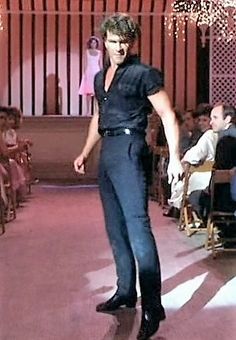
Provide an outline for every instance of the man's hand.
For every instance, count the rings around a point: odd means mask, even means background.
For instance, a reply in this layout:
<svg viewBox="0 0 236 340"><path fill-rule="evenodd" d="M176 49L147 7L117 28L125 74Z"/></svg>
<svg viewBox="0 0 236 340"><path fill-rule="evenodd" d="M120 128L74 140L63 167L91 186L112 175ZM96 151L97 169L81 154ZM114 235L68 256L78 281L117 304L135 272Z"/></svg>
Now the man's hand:
<svg viewBox="0 0 236 340"><path fill-rule="evenodd" d="M173 184L177 183L182 177L183 173L183 167L179 159L180 158L172 158L174 159L170 159L168 166L167 175L168 173L168 182L170 185L173 181Z"/></svg>
<svg viewBox="0 0 236 340"><path fill-rule="evenodd" d="M80 154L74 161L74 169L77 173L81 174L85 174L85 167L86 157L82 154Z"/></svg>

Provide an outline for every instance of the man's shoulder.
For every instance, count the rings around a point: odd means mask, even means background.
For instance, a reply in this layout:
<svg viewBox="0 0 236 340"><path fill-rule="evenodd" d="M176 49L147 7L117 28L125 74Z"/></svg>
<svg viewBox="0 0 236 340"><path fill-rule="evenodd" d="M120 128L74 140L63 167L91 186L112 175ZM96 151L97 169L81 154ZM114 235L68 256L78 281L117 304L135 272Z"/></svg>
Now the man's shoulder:
<svg viewBox="0 0 236 340"><path fill-rule="evenodd" d="M213 137L218 135L211 129L208 129L208 130L204 132L202 136L205 136L206 138L209 137Z"/></svg>
<svg viewBox="0 0 236 340"><path fill-rule="evenodd" d="M157 68L147 64L143 63L139 62L141 63L139 63L128 65L131 67L136 69L137 70L141 72L157 72L161 74L162 72Z"/></svg>
<svg viewBox="0 0 236 340"><path fill-rule="evenodd" d="M98 77L102 75L103 75L104 71L104 69L102 69L98 71L95 76L99 76Z"/></svg>
<svg viewBox="0 0 236 340"><path fill-rule="evenodd" d="M236 139L236 125L234 124L232 124L228 129L220 131L219 134L219 139L225 136L235 137Z"/></svg>
<svg viewBox="0 0 236 340"><path fill-rule="evenodd" d="M228 130L229 135L228 133L228 135L236 138L236 125L234 124L232 124Z"/></svg>
<svg viewBox="0 0 236 340"><path fill-rule="evenodd" d="M163 88L164 84L164 78L162 72L156 68L153 67L149 65L142 63L137 64L131 65L131 67L129 71L126 75L131 79L136 79L134 80L140 79L140 80L146 87L146 89L150 89L148 91L148 95L154 94L155 91L156 93L156 89L158 89Z"/></svg>
<svg viewBox="0 0 236 340"><path fill-rule="evenodd" d="M199 139L197 143L197 144L201 145L203 143L211 143L215 144L218 138L217 133L216 133L211 129L209 129L203 133Z"/></svg>
<svg viewBox="0 0 236 340"><path fill-rule="evenodd" d="M103 78L104 70L103 68L102 70L98 71L98 72L95 76L95 81L96 81Z"/></svg>

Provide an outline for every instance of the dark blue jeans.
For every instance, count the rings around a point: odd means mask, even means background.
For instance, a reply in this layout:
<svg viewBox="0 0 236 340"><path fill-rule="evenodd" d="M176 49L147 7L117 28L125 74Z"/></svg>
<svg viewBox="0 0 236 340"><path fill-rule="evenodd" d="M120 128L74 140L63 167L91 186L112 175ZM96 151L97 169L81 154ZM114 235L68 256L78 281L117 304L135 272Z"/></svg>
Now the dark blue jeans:
<svg viewBox="0 0 236 340"><path fill-rule="evenodd" d="M137 134L135 135L106 136L102 138L102 143L99 170L99 181L100 193L103 206L107 234L111 245L116 265L118 293L123 296L132 296L136 294L136 267L135 260L137 261L142 300L142 306L150 305L160 306L161 302L161 279L159 258L154 238L151 230L148 212L148 198L147 183L145 165L148 151L144 136Z"/></svg>

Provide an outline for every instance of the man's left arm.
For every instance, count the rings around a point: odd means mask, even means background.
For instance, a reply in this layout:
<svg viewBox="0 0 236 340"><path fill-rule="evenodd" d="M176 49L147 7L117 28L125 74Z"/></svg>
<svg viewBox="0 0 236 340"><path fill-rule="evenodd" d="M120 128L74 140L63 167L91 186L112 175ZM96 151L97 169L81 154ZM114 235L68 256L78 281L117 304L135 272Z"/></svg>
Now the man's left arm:
<svg viewBox="0 0 236 340"><path fill-rule="evenodd" d="M179 151L179 129L177 121L169 99L167 94L164 90L160 90L160 91L152 95L148 96L149 101L151 102L155 110L161 118L164 128L166 137L169 149L169 157L170 155L168 170L168 175L169 183L172 181L177 182L182 174L183 170L180 160Z"/></svg>

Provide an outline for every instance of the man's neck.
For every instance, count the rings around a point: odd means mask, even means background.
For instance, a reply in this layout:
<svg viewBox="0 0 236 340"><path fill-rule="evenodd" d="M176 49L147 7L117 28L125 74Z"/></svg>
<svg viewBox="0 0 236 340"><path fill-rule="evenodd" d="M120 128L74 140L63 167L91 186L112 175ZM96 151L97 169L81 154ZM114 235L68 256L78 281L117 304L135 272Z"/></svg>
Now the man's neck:
<svg viewBox="0 0 236 340"><path fill-rule="evenodd" d="M115 72L119 66L118 64L112 63L112 61L110 61L110 69Z"/></svg>

